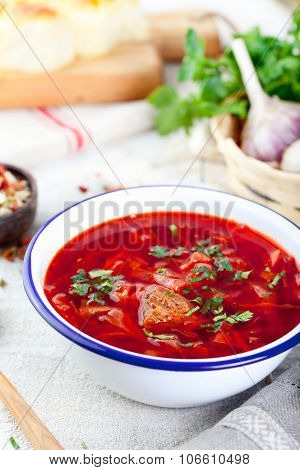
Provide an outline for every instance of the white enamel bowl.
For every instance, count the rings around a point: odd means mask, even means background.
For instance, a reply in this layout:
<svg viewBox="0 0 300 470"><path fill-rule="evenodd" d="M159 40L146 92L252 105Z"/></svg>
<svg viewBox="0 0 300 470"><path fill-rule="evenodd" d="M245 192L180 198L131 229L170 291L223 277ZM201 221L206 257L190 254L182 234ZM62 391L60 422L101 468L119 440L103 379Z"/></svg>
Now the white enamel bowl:
<svg viewBox="0 0 300 470"><path fill-rule="evenodd" d="M263 347L246 353L213 359L186 360L168 359L146 356L122 350L91 338L66 322L51 306L43 291L43 283L46 270L55 253L69 240L82 231L105 221L135 213L150 212L154 210L182 210L226 217L248 225L269 236L296 258L300 263L300 251L299 228L287 219L262 205L222 192L196 187L151 186L132 188L99 195L81 202L57 215L45 224L32 241L26 253L23 270L24 284L28 297L38 312L71 346L70 351L75 361L94 376L101 383L122 395L137 401L156 406L171 407L189 407L204 404L229 397L251 387L263 379L279 365L294 346L300 342L300 325L281 338Z"/></svg>

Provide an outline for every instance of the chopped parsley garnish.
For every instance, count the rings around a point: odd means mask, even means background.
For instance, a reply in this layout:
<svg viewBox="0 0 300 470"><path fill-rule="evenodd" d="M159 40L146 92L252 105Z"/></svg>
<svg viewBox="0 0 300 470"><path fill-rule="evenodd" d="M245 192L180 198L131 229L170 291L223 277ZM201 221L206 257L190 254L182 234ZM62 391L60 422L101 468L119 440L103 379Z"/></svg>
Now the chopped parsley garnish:
<svg viewBox="0 0 300 470"><path fill-rule="evenodd" d="M89 304L93 302L99 303L100 305L104 305L105 303L104 299L102 298L101 294L97 293L92 293L88 295L88 299L89 299L87 303Z"/></svg>
<svg viewBox="0 0 300 470"><path fill-rule="evenodd" d="M221 315L218 315L213 318L213 323L211 323L200 325L201 328L212 328L214 333L220 330L221 327L224 322L229 322L227 323L233 324L240 323L240 322L244 323L248 321L252 318L254 314L250 311L245 311L243 312L237 313L230 316L229 316L225 313Z"/></svg>
<svg viewBox="0 0 300 470"><path fill-rule="evenodd" d="M172 236L177 237L178 235L178 228L175 224L171 224L170 226L169 224L169 230L171 231L172 235Z"/></svg>
<svg viewBox="0 0 300 470"><path fill-rule="evenodd" d="M250 320L253 316L253 312L249 311L245 311L229 316L226 320L227 322L232 323L246 322Z"/></svg>
<svg viewBox="0 0 300 470"><path fill-rule="evenodd" d="M199 296L200 297L197 297L191 300L191 301L201 305L203 302L203 298Z"/></svg>
<svg viewBox="0 0 300 470"><path fill-rule="evenodd" d="M185 347L185 348L192 347L196 345L203 344L203 342L199 341L195 342L183 343L179 341L175 342L180 346Z"/></svg>
<svg viewBox="0 0 300 470"><path fill-rule="evenodd" d="M187 251L186 250L184 247L179 246L176 248L172 248L169 252L169 256L172 257L178 257L182 256L183 253Z"/></svg>
<svg viewBox="0 0 300 470"><path fill-rule="evenodd" d="M215 258L214 265L217 267L218 271L224 271L222 270L229 271L233 271L233 268L230 262L227 258L220 257L216 259Z"/></svg>
<svg viewBox="0 0 300 470"><path fill-rule="evenodd" d="M244 279L248 279L250 274L251 274L253 270L249 270L251 271L239 271L235 272L233 279L235 281L243 280Z"/></svg>
<svg viewBox="0 0 300 470"><path fill-rule="evenodd" d="M174 296L174 291L173 290L169 290L167 293L167 297L171 297Z"/></svg>
<svg viewBox="0 0 300 470"><path fill-rule="evenodd" d="M209 256L221 256L220 246L218 245L211 245L203 250L204 253Z"/></svg>
<svg viewBox="0 0 300 470"><path fill-rule="evenodd" d="M209 245L210 245L211 241L211 240L212 239L209 238L199 241L196 242L196 246L202 250L203 249Z"/></svg>
<svg viewBox="0 0 300 470"><path fill-rule="evenodd" d="M157 274L165 274L165 273L167 269L165 268L158 268L156 271Z"/></svg>
<svg viewBox="0 0 300 470"><path fill-rule="evenodd" d="M218 322L214 323L209 323L200 325L200 328L212 328L215 330L213 330L214 332L218 331L219 327L220 329L221 322Z"/></svg>
<svg viewBox="0 0 300 470"><path fill-rule="evenodd" d="M200 309L200 306L199 305L191 309L186 313L185 314L186 317L188 317L192 315L194 313Z"/></svg>
<svg viewBox="0 0 300 470"><path fill-rule="evenodd" d="M115 282L124 278L124 276L120 275L116 276L112 276L112 271L110 270L95 269L88 272L88 274L85 270L81 269L77 271L77 274L71 277L72 284L70 290L69 289L70 294L74 294L79 296L88 298L88 304L92 302L96 302L102 305L105 303L103 297L103 296L107 295L114 289L116 289Z"/></svg>
<svg viewBox="0 0 300 470"><path fill-rule="evenodd" d="M9 439L9 440L11 444L15 451L16 450L20 450L20 447L14 438L14 437L11 436Z"/></svg>
<svg viewBox="0 0 300 470"><path fill-rule="evenodd" d="M165 247L157 245L150 248L150 250L149 254L157 258L176 257L180 257L187 250L183 247L179 246L175 248L170 249L170 250Z"/></svg>
<svg viewBox="0 0 300 470"><path fill-rule="evenodd" d="M157 245L150 248L150 250L149 254L157 258L164 258L169 256L169 250L165 247Z"/></svg>
<svg viewBox="0 0 300 470"><path fill-rule="evenodd" d="M196 267L192 269L193 274L194 273L197 273L202 272L202 275L197 277L189 278L189 282L195 283L196 282L200 282L204 279L214 280L215 279L217 274L216 271L210 269L204 266L199 266L201 267Z"/></svg>
<svg viewBox="0 0 300 470"><path fill-rule="evenodd" d="M92 270L88 273L91 279L100 278L104 279L109 277L112 273L112 271L110 270L94 269L96 270Z"/></svg>
<svg viewBox="0 0 300 470"><path fill-rule="evenodd" d="M265 297L269 297L271 294L271 292L265 292L264 295Z"/></svg>
<svg viewBox="0 0 300 470"><path fill-rule="evenodd" d="M143 328L143 331L145 335L149 337L154 339L165 340L169 340L176 339L176 336L174 335L156 334L155 334L151 332L145 328Z"/></svg>
<svg viewBox="0 0 300 470"><path fill-rule="evenodd" d="M184 288L182 291L183 294L185 295L190 293L191 289L189 288Z"/></svg>
<svg viewBox="0 0 300 470"><path fill-rule="evenodd" d="M71 277L71 279L73 282L74 283L79 283L87 281L86 272L85 270L81 269L80 268L77 272L77 274Z"/></svg>
<svg viewBox="0 0 300 470"><path fill-rule="evenodd" d="M202 285L202 290L207 291L211 288L210 287L206 285L204 285L203 287Z"/></svg>
<svg viewBox="0 0 300 470"><path fill-rule="evenodd" d="M221 255L221 250L220 245L214 244L215 245L210 245L211 241L211 239L209 238L202 241L200 241L196 242L196 246L194 247L193 251L199 251L203 253L208 256L216 256L220 257Z"/></svg>
<svg viewBox="0 0 300 470"><path fill-rule="evenodd" d="M224 298L220 296L216 296L206 300L204 307L204 313L211 312L215 314L218 314L222 312L223 311L223 307L222 305Z"/></svg>
<svg viewBox="0 0 300 470"><path fill-rule="evenodd" d="M72 285L72 289L70 291L71 294L75 294L81 296L85 296L89 291L90 287L91 286L87 283L74 282Z"/></svg>
<svg viewBox="0 0 300 470"><path fill-rule="evenodd" d="M286 277L286 272L282 272L277 274L276 274L272 281L268 284L268 286L270 289L274 289L274 287L276 287L280 280L284 277Z"/></svg>

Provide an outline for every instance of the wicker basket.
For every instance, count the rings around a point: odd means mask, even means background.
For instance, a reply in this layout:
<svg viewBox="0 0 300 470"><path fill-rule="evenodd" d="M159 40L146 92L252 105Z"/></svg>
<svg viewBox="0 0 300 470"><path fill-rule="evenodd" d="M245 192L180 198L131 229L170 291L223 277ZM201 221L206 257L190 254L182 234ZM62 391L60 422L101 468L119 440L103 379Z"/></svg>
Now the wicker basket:
<svg viewBox="0 0 300 470"><path fill-rule="evenodd" d="M229 115L212 119L211 125L212 131L215 137L219 151L223 156L230 173L230 186L235 193L261 203L281 213L295 222L300 225L300 174L285 172L274 168L263 162L250 157L243 152L238 145L241 127L239 120Z"/></svg>

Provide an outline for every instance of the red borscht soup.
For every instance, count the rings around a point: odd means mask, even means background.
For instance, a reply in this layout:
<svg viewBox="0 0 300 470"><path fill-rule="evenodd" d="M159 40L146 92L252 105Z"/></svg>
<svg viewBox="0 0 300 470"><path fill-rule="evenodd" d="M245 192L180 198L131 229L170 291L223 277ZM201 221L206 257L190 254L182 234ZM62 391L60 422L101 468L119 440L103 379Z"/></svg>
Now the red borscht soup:
<svg viewBox="0 0 300 470"><path fill-rule="evenodd" d="M181 359L212 358L242 353L265 345L279 338L291 330L300 322L300 275L294 258L288 254L272 240L244 225L225 219L191 213L158 212L124 217L101 224L82 233L67 243L56 255L47 270L44 287L47 298L56 311L70 324L92 337L113 346L145 355Z"/></svg>

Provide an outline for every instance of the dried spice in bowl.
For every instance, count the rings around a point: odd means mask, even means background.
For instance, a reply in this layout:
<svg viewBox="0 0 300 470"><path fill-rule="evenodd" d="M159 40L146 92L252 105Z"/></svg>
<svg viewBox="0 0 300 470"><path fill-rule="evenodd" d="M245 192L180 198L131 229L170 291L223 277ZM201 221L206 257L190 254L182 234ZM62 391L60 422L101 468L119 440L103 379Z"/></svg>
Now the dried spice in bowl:
<svg viewBox="0 0 300 470"><path fill-rule="evenodd" d="M0 216L11 214L21 208L29 199L31 195L31 191L29 183L26 179L21 177L19 178L4 166L0 164Z"/></svg>
<svg viewBox="0 0 300 470"><path fill-rule="evenodd" d="M37 188L35 180L29 173L22 169L9 164L0 164L0 245L4 245L14 243L19 243L30 228L33 222L36 213L37 205Z"/></svg>

